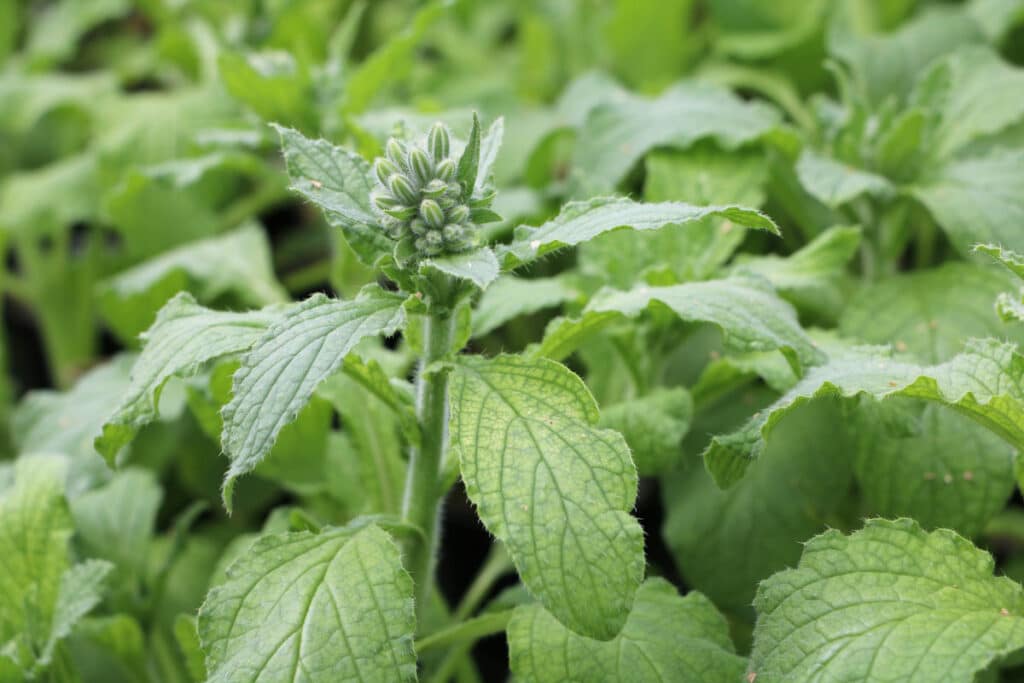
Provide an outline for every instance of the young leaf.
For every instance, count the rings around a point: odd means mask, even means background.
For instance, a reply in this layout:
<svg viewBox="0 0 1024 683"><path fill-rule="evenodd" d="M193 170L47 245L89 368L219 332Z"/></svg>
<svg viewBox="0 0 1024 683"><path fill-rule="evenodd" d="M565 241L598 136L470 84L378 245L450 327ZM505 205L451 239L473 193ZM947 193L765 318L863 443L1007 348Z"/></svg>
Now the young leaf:
<svg viewBox="0 0 1024 683"><path fill-rule="evenodd" d="M36 663L37 670L50 664L57 644L71 633L72 628L102 600L104 584L113 567L110 563L100 560L88 560L70 568L62 574L53 614L49 635Z"/></svg>
<svg viewBox="0 0 1024 683"><path fill-rule="evenodd" d="M996 261L1004 266L1011 272L1019 278L1024 280L1024 255L994 244L980 244L973 247L975 252L983 253L991 257Z"/></svg>
<svg viewBox="0 0 1024 683"><path fill-rule="evenodd" d="M611 641L599 641L581 636L568 629L539 605L529 604L517 607L507 627L510 665L517 679L527 683L579 680L584 681L612 680L624 683L666 683L680 681L715 683L740 679L744 669L744 659L735 654L726 622L707 598L695 591L681 598L673 586L663 579L651 577L638 589L632 610L621 632Z"/></svg>
<svg viewBox="0 0 1024 683"><path fill-rule="evenodd" d="M655 230L668 225L685 225L709 216L720 216L740 225L762 229L778 235L779 229L769 217L757 210L738 206L696 206L680 202L638 203L625 198L599 197L592 200L568 203L555 218L538 227L521 226L516 229L513 243L496 251L504 268L509 269L528 263L560 248L576 245L618 228L631 228L635 230Z"/></svg>
<svg viewBox="0 0 1024 683"><path fill-rule="evenodd" d="M1024 150L1011 148L994 151L985 155L953 160L937 168L910 188L915 197L927 207L937 222L947 233L954 247L966 255L975 243L997 243L1018 251L1024 251L1024 236L1014 227L1024 223Z"/></svg>
<svg viewBox="0 0 1024 683"><path fill-rule="evenodd" d="M504 117L498 117L491 125L481 139L478 169L474 187L475 192L481 191L488 182L490 178L492 168L496 160L502 144L504 133Z"/></svg>
<svg viewBox="0 0 1024 683"><path fill-rule="evenodd" d="M460 460L463 481L482 521L505 545L525 585L558 620L577 633L604 640L614 637L624 624L643 573L643 539L639 524L630 514L637 491L637 474L621 434L596 428L598 409L582 381L564 366L547 360L503 356L493 359L462 357L451 380L451 442Z"/></svg>
<svg viewBox="0 0 1024 683"><path fill-rule="evenodd" d="M573 166L581 171L599 191L613 190L634 164L654 147L687 147L703 138L713 138L725 148L731 149L755 140L779 124L780 117L774 109L760 102L745 102L726 90L705 84L684 83L669 88L658 98L651 100L627 94L592 110L579 132Z"/></svg>
<svg viewBox="0 0 1024 683"><path fill-rule="evenodd" d="M950 407L967 416L1001 436L1017 449L1024 446L1024 360L1016 352L1014 345L993 340L970 340L960 354L940 365L920 366L898 361L870 349L855 349L809 371L797 385L766 409L757 414L735 433L714 437L703 454L709 471L721 487L729 486L741 477L749 463L760 455L773 428L793 408L816 398L833 396L848 397L863 395L879 400L897 396L916 398Z"/></svg>
<svg viewBox="0 0 1024 683"><path fill-rule="evenodd" d="M487 290L480 299L473 316L473 336L478 338L515 318L559 305L566 301L577 298L582 294L565 278L559 277L549 278L525 279L512 276L504 276L497 279Z"/></svg>
<svg viewBox="0 0 1024 683"><path fill-rule="evenodd" d="M402 567L399 549L386 532L372 525L327 530L315 535L307 531L263 536L229 567L227 580L210 591L199 613L198 628L211 683L241 683L271 680L328 683L345 680L376 681L415 681L417 664L412 642L416 628L412 580Z"/></svg>
<svg viewBox="0 0 1024 683"><path fill-rule="evenodd" d="M468 141L459 160L456 172L456 178L463 188L463 200L471 197L476 185L480 165L481 137L479 119L474 112L472 126Z"/></svg>
<svg viewBox="0 0 1024 683"><path fill-rule="evenodd" d="M802 329L791 306L777 297L769 284L760 278L735 277L725 279L658 287L641 286L628 292L602 290L593 297L584 314L614 312L635 317L655 301L665 305L684 321L712 323L720 328L726 345L740 351L780 350L795 364L814 364L822 359L821 353L814 348L814 343Z"/></svg>
<svg viewBox="0 0 1024 683"><path fill-rule="evenodd" d="M121 448L129 442L140 428L157 417L160 393L167 380L175 376L187 376L197 373L208 363L245 352L280 315L267 311L239 313L213 311L198 305L190 294L181 293L165 305L157 316L157 320L143 336L145 346L133 368L131 383L124 398L103 425L101 434L95 440L95 448L112 464Z"/></svg>
<svg viewBox="0 0 1024 683"><path fill-rule="evenodd" d="M292 182L290 188L323 209L328 223L342 230L346 240L363 263L371 265L392 252L393 245L377 222L369 197L375 185L372 170L366 160L351 151L335 146L323 139L314 140L307 138L297 131L279 126L274 126L280 135L286 167Z"/></svg>
<svg viewBox="0 0 1024 683"><path fill-rule="evenodd" d="M473 251L426 259L419 264L421 273L426 271L433 270L473 283L481 291L485 290L499 275L499 265L493 251L485 246Z"/></svg>
<svg viewBox="0 0 1024 683"><path fill-rule="evenodd" d="M821 155L809 149L805 149L796 164L797 175L804 188L814 197L829 207L835 208L865 194L881 197L890 196L894 191L892 185L883 177L865 171L859 170L841 162Z"/></svg>
<svg viewBox="0 0 1024 683"><path fill-rule="evenodd" d="M291 309L260 338L246 355L233 380L233 398L222 410L223 423L222 445L231 462L224 483L224 503L230 509L234 480L254 468L271 449L281 429L295 418L320 383L340 368L346 355L365 337L393 334L404 321L401 296L372 286L363 290L356 299L349 301L332 300L321 294L315 295Z"/></svg>
<svg viewBox="0 0 1024 683"><path fill-rule="evenodd" d="M969 681L990 663L1024 646L1024 591L1007 577L993 577L994 559L948 529L926 533L911 519L894 520L869 520L863 529L847 537L833 529L807 542L799 566L775 575L760 586L754 603L759 615L749 669L758 681L832 680Z"/></svg>
<svg viewBox="0 0 1024 683"><path fill-rule="evenodd" d="M256 307L288 301L288 294L275 279L269 245L263 231L253 223L231 233L187 244L121 273L100 285L100 310L121 338L130 341L153 323L157 310L181 290L191 291L200 301L209 303L229 294L243 304Z"/></svg>

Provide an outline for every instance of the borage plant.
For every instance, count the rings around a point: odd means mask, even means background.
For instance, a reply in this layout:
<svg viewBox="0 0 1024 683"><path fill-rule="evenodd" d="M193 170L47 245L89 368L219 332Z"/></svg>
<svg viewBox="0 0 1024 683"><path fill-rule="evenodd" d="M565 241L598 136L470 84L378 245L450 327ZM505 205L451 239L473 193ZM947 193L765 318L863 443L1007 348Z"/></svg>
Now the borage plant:
<svg viewBox="0 0 1024 683"><path fill-rule="evenodd" d="M555 252L617 230L685 230L708 218L777 234L775 222L755 209L603 197L567 204L556 217L537 227L520 226L508 242L489 246L483 225L497 220L489 174L503 135L500 119L484 133L476 119L464 145L439 123L418 139L392 139L372 165L354 152L278 127L293 189L322 210L364 262L375 267L380 278L349 301L315 295L300 303L248 312L210 311L183 293L167 303L148 332L128 395L95 444L111 462L142 426L156 417L160 390L171 376L187 377L214 366L207 393L223 397L221 444L230 461L222 495L229 511L237 478L267 464L274 444L320 392L344 404L346 387L360 386L388 407L408 447L403 486L393 480L394 462L372 462L375 495L345 527L323 525L309 513L293 513L289 532L264 534L239 555L199 612L198 630L210 681L447 680L459 671L472 644L485 635L507 631L512 672L523 681L602 680L804 680L813 670L864 674L869 650L880 667L924 660L926 653L896 659L870 635L883 626L915 652L930 642L973 642L955 662L924 665L925 676L949 665L969 674L1024 644L1021 589L995 579L980 552L950 532L924 532L913 522L873 522L853 536L828 533L809 542L800 565L763 583L755 602L759 614L750 661L735 653L725 617L698 591L681 596L668 581L645 575L644 536L633 510L640 474L664 471L688 426L694 400L729 395L739 380L758 374L782 394L736 431L713 438L703 454L710 474L723 487L738 481L783 417L815 398L883 399L903 396L954 409L1016 444L1024 443L1020 359L1009 344L981 340L947 363L919 366L800 327L794 310L764 277L824 261L841 266L857 246L858 231L838 227L787 260L733 268L719 278L687 283L657 272L625 292L580 278L590 296L575 316L554 319L540 341L520 353L491 357L462 353L473 333L533 310L555 280L518 280L513 273ZM482 523L500 543L461 603L451 609L440 596L434 577L442 499L460 477ZM601 332L613 330L643 352L628 368L640 396L601 413L582 379L561 362ZM690 393L669 380L674 336L690 334L697 323L717 327L733 355L704 369ZM412 381L376 339L399 337L417 360ZM523 587L480 606L508 562L516 569ZM867 631L837 636L844 609Z"/></svg>

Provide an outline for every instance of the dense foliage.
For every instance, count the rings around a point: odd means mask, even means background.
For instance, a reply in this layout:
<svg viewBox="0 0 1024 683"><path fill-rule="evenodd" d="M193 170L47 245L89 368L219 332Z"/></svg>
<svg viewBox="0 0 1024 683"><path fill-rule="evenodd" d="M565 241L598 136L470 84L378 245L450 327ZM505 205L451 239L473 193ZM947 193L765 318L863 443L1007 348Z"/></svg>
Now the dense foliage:
<svg viewBox="0 0 1024 683"><path fill-rule="evenodd" d="M10 0L0 3L0 218L6 371L0 382L0 683L447 681L914 681L1024 680L1024 512L1019 495L1024 412L1024 0L564 0L549 2L262 0Z"/></svg>

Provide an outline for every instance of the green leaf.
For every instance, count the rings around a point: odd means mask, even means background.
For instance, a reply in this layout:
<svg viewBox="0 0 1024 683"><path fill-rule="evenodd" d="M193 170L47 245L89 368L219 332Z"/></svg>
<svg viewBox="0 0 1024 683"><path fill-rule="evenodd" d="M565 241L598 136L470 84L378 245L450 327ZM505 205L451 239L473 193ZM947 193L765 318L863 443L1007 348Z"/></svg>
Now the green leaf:
<svg viewBox="0 0 1024 683"><path fill-rule="evenodd" d="M394 245L378 225L368 197L374 186L372 171L366 160L351 151L335 146L323 139L312 140L289 128L274 126L281 138L281 144L287 170L292 182L290 188L322 209L329 224L342 230L346 240L363 263L373 266L380 258L391 254Z"/></svg>
<svg viewBox="0 0 1024 683"><path fill-rule="evenodd" d="M245 55L233 52L222 51L217 59L221 81L226 89L233 97L249 107L264 120L273 121L307 130L314 128L317 122L317 114L312 105L315 100L309 76L290 53L279 51L270 51Z"/></svg>
<svg viewBox="0 0 1024 683"><path fill-rule="evenodd" d="M197 618L192 615L181 614L174 622L174 632L175 640L184 658L189 675L194 683L202 683L207 680L207 674L205 661L199 640Z"/></svg>
<svg viewBox="0 0 1024 683"><path fill-rule="evenodd" d="M753 273L767 279L781 295L795 304L798 309L809 311L827 319L843 308L846 298L843 277L847 264L857 252L861 239L861 230L857 227L834 227L824 231L796 252L784 258L774 255L757 256L739 255L733 268L733 273Z"/></svg>
<svg viewBox="0 0 1024 683"><path fill-rule="evenodd" d="M581 271L599 277L607 284L624 289L631 287L653 270L661 278L667 270L680 281L710 278L730 258L747 233L727 218L708 217L679 230L671 225L647 232L615 231L601 235L578 248L578 263ZM763 204L767 165L761 150L739 150L727 152L709 144L699 144L687 150L656 150L647 156L644 197L648 202L679 201L702 205L732 202L755 208Z"/></svg>
<svg viewBox="0 0 1024 683"><path fill-rule="evenodd" d="M740 679L744 669L744 659L735 654L726 622L707 598L694 591L681 598L673 586L663 579L651 578L638 589L632 610L622 631L611 641L599 641L581 636L569 630L538 605L530 604L517 607L507 628L508 634L510 667L517 680L527 683L547 683L557 681L618 681L622 683L644 683L682 681L715 683Z"/></svg>
<svg viewBox="0 0 1024 683"><path fill-rule="evenodd" d="M559 305L567 301L578 298L582 294L563 277L528 279L511 276L504 276L497 279L480 298L473 315L473 336L478 337L486 334L515 318Z"/></svg>
<svg viewBox="0 0 1024 683"><path fill-rule="evenodd" d="M821 354L799 324L795 312L789 304L776 296L770 284L758 278L734 277L725 279L659 287L641 286L625 293L606 289L598 292L592 299L583 314L615 312L634 318L654 302L664 304L683 321L711 323L721 328L725 345L739 351L781 350L793 364L813 364L821 360Z"/></svg>
<svg viewBox="0 0 1024 683"><path fill-rule="evenodd" d="M144 335L144 348L133 368L131 383L117 407L103 423L102 434L95 439L95 447L111 464L123 446L130 442L141 427L157 418L160 392L169 378L196 374L211 362L240 354L249 348L280 315L267 311L256 311L245 313L219 312L199 306L191 295L182 293L166 304L157 315L157 320Z"/></svg>
<svg viewBox="0 0 1024 683"><path fill-rule="evenodd" d="M893 186L883 177L854 168L837 160L823 156L809 149L805 149L798 160L796 166L797 175L804 188L814 197L829 207L835 208L865 194L886 198L893 193Z"/></svg>
<svg viewBox="0 0 1024 683"><path fill-rule="evenodd" d="M233 481L255 467L271 449L281 429L295 418L320 383L340 368L345 357L363 339L370 336L393 334L404 323L403 297L372 286L363 290L356 299L349 301L332 300L321 294L314 295L291 309L268 329L245 356L233 380L233 398L222 410L223 425L222 446L231 461L224 483L224 503L230 510Z"/></svg>
<svg viewBox="0 0 1024 683"><path fill-rule="evenodd" d="M842 356L834 356L827 364L811 369L796 386L731 434L714 437L704 453L707 468L720 486L728 486L739 479L750 462L759 456L773 428L793 408L816 398L864 396L878 400L899 396L917 398L953 408L999 435L1019 449L1024 444L1024 358L1018 356L1013 345L992 340L970 340L960 354L940 365L922 366L895 360L872 349L854 349Z"/></svg>
<svg viewBox="0 0 1024 683"><path fill-rule="evenodd" d="M860 441L855 467L866 510L872 514L888 517L910 516L926 528L950 528L967 537L978 535L990 519L1004 507L1013 491L1016 451L997 436L963 416L951 414L935 405L925 405L922 410L913 410L913 433L902 435L885 428L885 418L872 411L863 412L855 422ZM908 408L897 401L890 407L883 405L877 409Z"/></svg>
<svg viewBox="0 0 1024 683"><path fill-rule="evenodd" d="M1005 63L991 48L976 46L961 48L938 63L919 82L914 94L916 103L930 112L938 119L936 129L929 134L932 156L936 159L946 158L969 143L984 136L998 133L1024 118L1024 102L1014 95L1024 89L1024 69L1015 68Z"/></svg>
<svg viewBox="0 0 1024 683"><path fill-rule="evenodd" d="M49 666L57 644L70 635L73 627L100 602L103 596L105 582L113 567L110 563L100 560L88 560L70 568L62 574L51 623L49 636L36 663L37 669Z"/></svg>
<svg viewBox="0 0 1024 683"><path fill-rule="evenodd" d="M719 216L740 225L760 229L779 235L779 229L769 217L757 210L733 205L717 206L696 206L680 202L640 203L624 198L600 197L583 202L571 202L564 207L558 216L538 227L520 226L515 230L515 238L511 244L497 250L502 265L507 269L526 264L560 248L576 245L618 228L630 228L634 230L655 230L668 225L685 225L709 216Z"/></svg>
<svg viewBox="0 0 1024 683"><path fill-rule="evenodd" d="M702 466L672 473L661 481L667 516L661 532L687 585L707 595L727 612L748 619L753 616L750 605L759 582L777 571L796 564L802 548L801 542L824 528L844 502L852 480L853 444L846 434L845 422L836 402L821 401L795 410L780 423L767 442L764 455L751 465L745 477L728 490L719 489Z"/></svg>
<svg viewBox="0 0 1024 683"><path fill-rule="evenodd" d="M895 30L885 34L857 36L848 28L832 31L829 37L829 50L832 55L849 65L860 93L873 105L880 105L888 96L902 100L908 95L919 76L933 61L961 45L982 42L981 29L960 8L931 8Z"/></svg>
<svg viewBox="0 0 1024 683"><path fill-rule="evenodd" d="M489 127L480 142L480 150L478 167L474 187L474 191L478 193L483 190L491 178L491 172L500 151L504 135L504 117L497 117Z"/></svg>
<svg viewBox="0 0 1024 683"><path fill-rule="evenodd" d="M620 0L614 3L614 11L602 29L618 72L631 84L641 90L652 92L659 91L677 77L680 70L697 53L698 47L690 35L694 4L692 0L674 0L667 2L660 0Z"/></svg>
<svg viewBox="0 0 1024 683"><path fill-rule="evenodd" d="M459 254L437 257L424 260L419 266L420 272L432 270L441 272L456 278L471 282L481 291L485 290L499 276L499 265L493 251L485 246L476 250Z"/></svg>
<svg viewBox="0 0 1024 683"><path fill-rule="evenodd" d="M557 619L575 632L599 639L612 639L624 624L643 573L643 539L639 524L630 514L637 492L637 475L624 439L616 432L595 428L599 411L583 382L564 366L548 360L503 356L493 359L461 357L451 380L451 444L460 459L463 481L482 521L505 545L526 587Z"/></svg>
<svg viewBox="0 0 1024 683"><path fill-rule="evenodd" d="M986 254L1002 265L1019 278L1024 280L1024 255L994 244L978 244L973 249L973 251Z"/></svg>
<svg viewBox="0 0 1024 683"><path fill-rule="evenodd" d="M122 339L130 341L153 323L157 311L176 293L183 290L190 291L200 302L211 303L227 295L243 305L256 307L288 301L287 293L276 280L268 242L262 230L254 223L225 235L189 243L120 273L102 284L100 290L100 308L105 317Z"/></svg>
<svg viewBox="0 0 1024 683"><path fill-rule="evenodd" d="M416 627L412 581L402 567L399 549L384 531L373 525L328 530L316 535L308 532L290 533L260 537L228 570L228 580L211 590L199 613L198 628L211 683L273 681L299 681L331 683L350 680L392 682L416 680L416 658L412 643Z"/></svg>
<svg viewBox="0 0 1024 683"><path fill-rule="evenodd" d="M0 572L0 644L15 638L28 640L24 643L30 646L48 637L64 572L70 564L68 542L72 532L71 520L64 498L64 481L67 465L63 457L39 455L19 458L14 464L14 485L0 499L0 557L4 557L4 571Z"/></svg>
<svg viewBox="0 0 1024 683"><path fill-rule="evenodd" d="M1015 341L1024 342L1024 335L1006 329L992 309L991 302L1003 291L1011 287L1014 281L1007 273L969 263L950 262L938 267L889 277L859 290L851 300L840 319L839 330L843 335L874 344L893 344L897 350L910 352L918 359L933 363L948 360L959 351L966 337L1008 336Z"/></svg>
<svg viewBox="0 0 1024 683"><path fill-rule="evenodd" d="M712 138L725 148L732 149L755 140L778 125L780 117L774 109L762 102L745 102L725 89L700 83L682 83L668 89L658 98L651 100L627 94L591 111L578 135L573 164L598 191L609 191L615 188L636 162L654 147L687 147L704 138Z"/></svg>
<svg viewBox="0 0 1024 683"><path fill-rule="evenodd" d="M471 197L476 187L480 160L481 137L479 119L474 112L472 127L465 147L459 160L456 172L456 178L463 188L463 200Z"/></svg>
<svg viewBox="0 0 1024 683"><path fill-rule="evenodd" d="M602 412L600 424L623 434L629 446L640 475L650 476L672 468L682 458L681 443L689 428L693 412L693 402L689 393L682 387L659 388L644 396L606 407Z"/></svg>
<svg viewBox="0 0 1024 683"><path fill-rule="evenodd" d="M108 560L133 577L143 577L149 556L149 545L154 532L157 514L163 495L160 487L152 473L143 469L132 468L118 471L109 483L71 499L70 505L78 540L86 556Z"/></svg>
<svg viewBox="0 0 1024 683"><path fill-rule="evenodd" d="M912 519L895 521L869 520L863 529L849 536L831 530L807 542L799 567L779 573L761 585L754 604L759 614L749 668L759 681L830 680L970 681L991 662L1024 647L1024 595L1020 586L1009 579L993 577L994 559L948 529L925 533Z"/></svg>
<svg viewBox="0 0 1024 683"><path fill-rule="evenodd" d="M928 176L909 189L929 209L936 221L947 233L954 247L966 255L975 243L997 243L1018 251L1024 251L1024 236L1014 227L1024 223L1024 149L1003 149L984 156L958 159L941 166Z"/></svg>

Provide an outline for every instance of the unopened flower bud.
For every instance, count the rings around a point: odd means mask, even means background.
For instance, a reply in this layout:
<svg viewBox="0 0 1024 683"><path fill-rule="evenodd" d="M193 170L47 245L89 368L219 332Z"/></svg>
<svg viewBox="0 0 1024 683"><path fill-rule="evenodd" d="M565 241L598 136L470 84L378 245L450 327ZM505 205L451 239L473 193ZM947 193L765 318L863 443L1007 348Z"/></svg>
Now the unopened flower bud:
<svg viewBox="0 0 1024 683"><path fill-rule="evenodd" d="M435 199L442 196L445 192L447 188L447 184L439 179L435 178L425 185L422 189L422 194L426 197L433 198Z"/></svg>
<svg viewBox="0 0 1024 683"><path fill-rule="evenodd" d="M433 164L425 151L417 147L413 147L409 152L408 157L409 167L422 185L428 182L434 177L434 171Z"/></svg>
<svg viewBox="0 0 1024 683"><path fill-rule="evenodd" d="M429 132L428 137L428 147L435 161L439 162L447 158L449 154L450 142L448 131L443 123L435 123Z"/></svg>
<svg viewBox="0 0 1024 683"><path fill-rule="evenodd" d="M405 163L406 153L406 146L401 142L395 138L390 138L386 144L385 151L388 159L397 166L400 167Z"/></svg>
<svg viewBox="0 0 1024 683"><path fill-rule="evenodd" d="M452 159L445 159L438 163L435 169L436 176L440 179L446 182L451 180L454 176L456 169L456 162Z"/></svg>
<svg viewBox="0 0 1024 683"><path fill-rule="evenodd" d="M431 228L435 229L439 229L445 224L445 217L444 212L439 204L435 201L431 199L425 199L420 204L419 213L424 222Z"/></svg>
<svg viewBox="0 0 1024 683"><path fill-rule="evenodd" d="M410 221L409 226L411 232L418 237L425 235L428 231L428 227L424 221L418 218L415 218Z"/></svg>
<svg viewBox="0 0 1024 683"><path fill-rule="evenodd" d="M447 213L448 219L450 223L461 224L465 222L469 218L470 212L469 208L466 205L460 204L451 208Z"/></svg>
<svg viewBox="0 0 1024 683"><path fill-rule="evenodd" d="M376 192L371 195L371 200L377 208L383 211L393 208L399 204L398 200L392 195L386 192Z"/></svg>
<svg viewBox="0 0 1024 683"><path fill-rule="evenodd" d="M395 196L404 203L409 204L415 204L419 197L407 178L404 175L396 173L391 175L388 179L387 185Z"/></svg>
<svg viewBox="0 0 1024 683"><path fill-rule="evenodd" d="M456 243L461 242L465 235L465 231L463 226L451 223L445 225L442 231L443 236L446 241L450 243Z"/></svg>
<svg viewBox="0 0 1024 683"><path fill-rule="evenodd" d="M399 167L387 159L385 158L378 158L374 165L374 170L380 183L383 185L388 185L388 179L391 175L400 173Z"/></svg>

